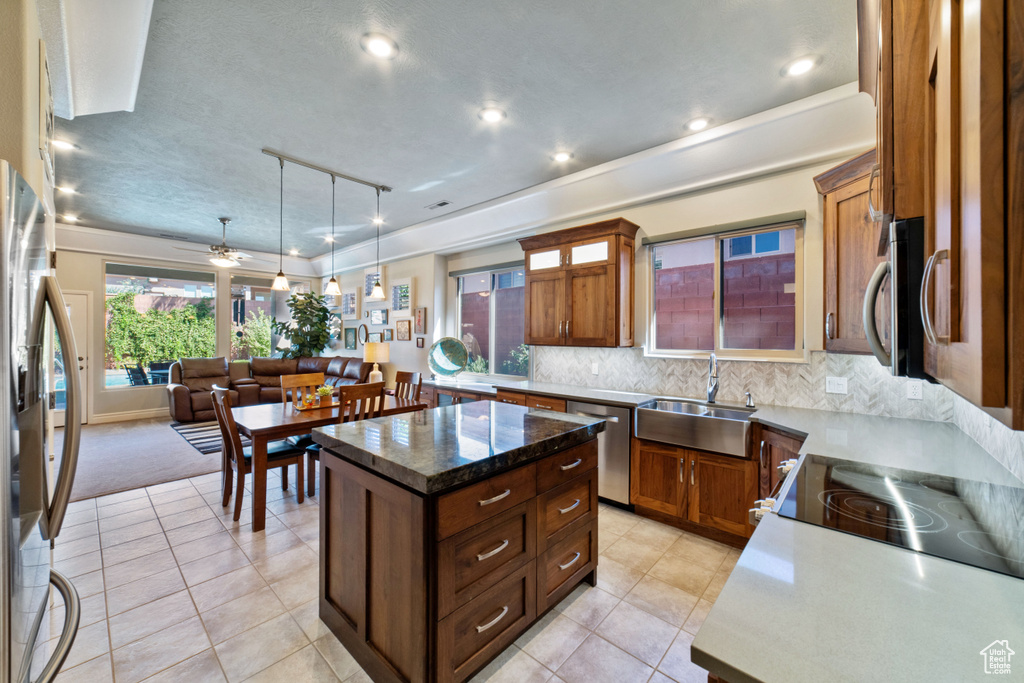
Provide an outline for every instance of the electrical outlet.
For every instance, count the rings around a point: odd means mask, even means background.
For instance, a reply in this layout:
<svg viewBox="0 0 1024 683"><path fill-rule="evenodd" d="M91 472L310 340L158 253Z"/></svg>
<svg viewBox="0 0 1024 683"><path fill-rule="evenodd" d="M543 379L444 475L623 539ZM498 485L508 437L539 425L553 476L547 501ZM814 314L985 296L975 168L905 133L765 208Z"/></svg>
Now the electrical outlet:
<svg viewBox="0 0 1024 683"><path fill-rule="evenodd" d="M906 395L909 400L923 400L923 383L919 380L911 380L906 383Z"/></svg>
<svg viewBox="0 0 1024 683"><path fill-rule="evenodd" d="M592 365L592 374L594 375L598 375L599 373L599 363L597 362L593 362Z"/></svg>
<svg viewBox="0 0 1024 683"><path fill-rule="evenodd" d="M837 394L842 394L844 395L848 393L847 378L843 377L836 377L828 376L826 379L826 393Z"/></svg>

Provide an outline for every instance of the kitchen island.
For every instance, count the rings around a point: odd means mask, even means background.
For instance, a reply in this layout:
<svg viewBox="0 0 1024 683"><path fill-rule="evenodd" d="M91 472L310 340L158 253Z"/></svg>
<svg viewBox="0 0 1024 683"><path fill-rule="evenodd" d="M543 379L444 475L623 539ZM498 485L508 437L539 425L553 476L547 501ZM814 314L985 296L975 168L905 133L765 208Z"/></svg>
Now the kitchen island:
<svg viewBox="0 0 1024 683"><path fill-rule="evenodd" d="M478 402L316 429L313 438L324 447L320 459L320 617L374 681L463 681L483 667L582 581L597 582L597 436L604 428L604 421L490 402Z"/></svg>

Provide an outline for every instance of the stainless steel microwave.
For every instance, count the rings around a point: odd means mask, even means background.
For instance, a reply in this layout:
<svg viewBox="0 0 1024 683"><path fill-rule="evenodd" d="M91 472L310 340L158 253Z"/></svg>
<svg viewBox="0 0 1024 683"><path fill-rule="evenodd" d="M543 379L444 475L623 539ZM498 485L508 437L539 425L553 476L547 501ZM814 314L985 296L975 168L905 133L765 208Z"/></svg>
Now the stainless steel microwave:
<svg viewBox="0 0 1024 683"><path fill-rule="evenodd" d="M925 266L924 218L913 218L889 222L888 259L879 264L869 280L863 306L863 324L869 344L876 358L892 375L931 380L924 370L924 327L922 323L922 282ZM889 283L887 296L884 298L889 329L885 339L879 334L876 315L878 300L887 279Z"/></svg>

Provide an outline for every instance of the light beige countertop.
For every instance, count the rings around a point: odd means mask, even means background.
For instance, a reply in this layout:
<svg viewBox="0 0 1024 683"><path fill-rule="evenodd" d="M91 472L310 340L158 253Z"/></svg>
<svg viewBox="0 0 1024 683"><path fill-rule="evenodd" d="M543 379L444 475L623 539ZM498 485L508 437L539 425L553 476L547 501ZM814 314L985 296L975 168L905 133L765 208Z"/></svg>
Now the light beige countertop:
<svg viewBox="0 0 1024 683"><path fill-rule="evenodd" d="M769 513L761 520L692 645L692 660L730 683L767 682L958 681L987 680L980 651L995 640L1007 640L1019 653L1024 645L1024 580L904 549ZM802 452L1023 488L1024 484L953 424L771 406L757 410L753 420L807 437ZM1000 680L1024 680L1023 654L1010 675Z"/></svg>

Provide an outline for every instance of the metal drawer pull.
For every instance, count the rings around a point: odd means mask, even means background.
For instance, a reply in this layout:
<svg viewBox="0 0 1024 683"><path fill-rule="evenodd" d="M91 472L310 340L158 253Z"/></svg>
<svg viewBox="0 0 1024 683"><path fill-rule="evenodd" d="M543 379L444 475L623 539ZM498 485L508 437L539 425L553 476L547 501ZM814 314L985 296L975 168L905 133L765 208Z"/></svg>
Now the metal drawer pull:
<svg viewBox="0 0 1024 683"><path fill-rule="evenodd" d="M570 567L576 563L579 559L581 555L580 552L576 552L573 559L564 564L560 564L559 567L560 570L564 570Z"/></svg>
<svg viewBox="0 0 1024 683"><path fill-rule="evenodd" d="M494 549L488 552L480 554L477 554L477 560L482 561L491 557L497 554L506 548L509 544L509 540L506 539Z"/></svg>
<svg viewBox="0 0 1024 683"><path fill-rule="evenodd" d="M759 460L760 462L760 466L763 470L765 468L764 457L765 444L765 440L761 440L760 449Z"/></svg>
<svg viewBox="0 0 1024 683"><path fill-rule="evenodd" d="M507 614L509 610L508 606L504 606L502 610L498 616L491 621L483 625L479 625L475 627L478 633L482 633L495 625Z"/></svg>
<svg viewBox="0 0 1024 683"><path fill-rule="evenodd" d="M541 409L552 410L552 407L547 405L535 404L534 407L538 409Z"/></svg>
<svg viewBox="0 0 1024 683"><path fill-rule="evenodd" d="M695 485L694 473L695 461L696 460L691 460L690 475L690 482L691 486Z"/></svg>
<svg viewBox="0 0 1024 683"><path fill-rule="evenodd" d="M559 508L560 514L565 514L575 509L580 503L582 499L575 499L575 502L567 508Z"/></svg>
<svg viewBox="0 0 1024 683"><path fill-rule="evenodd" d="M485 506L496 502L501 500L510 495L511 491L510 489L506 489L504 492L486 500L482 500L478 501L480 506Z"/></svg>
<svg viewBox="0 0 1024 683"><path fill-rule="evenodd" d="M578 458L576 461L570 464L560 466L560 470L564 471L572 469L576 467L581 464L583 458Z"/></svg>

